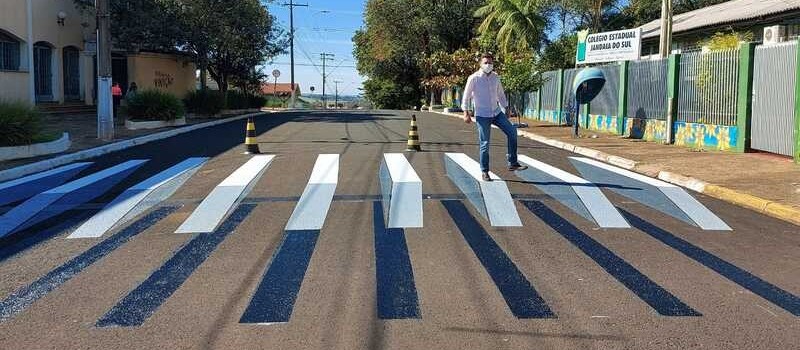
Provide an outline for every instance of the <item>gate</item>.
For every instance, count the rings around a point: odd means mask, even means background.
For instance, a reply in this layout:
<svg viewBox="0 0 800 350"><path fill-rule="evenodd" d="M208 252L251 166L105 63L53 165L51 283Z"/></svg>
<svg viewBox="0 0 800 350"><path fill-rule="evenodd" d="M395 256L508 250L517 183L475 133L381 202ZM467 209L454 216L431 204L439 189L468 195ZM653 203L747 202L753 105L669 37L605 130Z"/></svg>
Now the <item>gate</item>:
<svg viewBox="0 0 800 350"><path fill-rule="evenodd" d="M756 47L754 59L751 134L751 148L755 149L789 156L793 155L795 90L796 80L797 49L796 42L782 44Z"/></svg>

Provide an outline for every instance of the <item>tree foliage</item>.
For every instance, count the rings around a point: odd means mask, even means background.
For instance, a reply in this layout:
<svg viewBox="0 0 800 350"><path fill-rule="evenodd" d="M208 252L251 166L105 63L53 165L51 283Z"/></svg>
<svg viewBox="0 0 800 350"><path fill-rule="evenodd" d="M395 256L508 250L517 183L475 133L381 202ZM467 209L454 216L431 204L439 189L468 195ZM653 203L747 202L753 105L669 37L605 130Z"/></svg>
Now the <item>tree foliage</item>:
<svg viewBox="0 0 800 350"><path fill-rule="evenodd" d="M391 108L403 108L418 105L426 94L426 89L441 85L430 80L439 74L428 70L425 59L439 52L447 54L470 46L474 33L475 20L472 15L475 9L485 1L481 0L368 0L365 5L364 18L364 26L353 36L354 48L353 54L356 59L358 72L368 78L363 88L366 96L378 107Z"/></svg>
<svg viewBox="0 0 800 350"><path fill-rule="evenodd" d="M492 36L503 54L510 54L514 52L537 52L545 41L545 31L549 22L547 16L547 6L543 0L488 0L486 4L476 10L474 16L483 19L477 30L482 33L486 33Z"/></svg>
<svg viewBox="0 0 800 350"><path fill-rule="evenodd" d="M286 45L284 35L275 25L273 17L259 0L110 0L112 38L115 47L134 52L142 50L164 52L181 52L189 55L200 68L208 71L224 92L233 83L249 88L260 77L255 68L283 52ZM93 0L73 0L84 10L94 12Z"/></svg>

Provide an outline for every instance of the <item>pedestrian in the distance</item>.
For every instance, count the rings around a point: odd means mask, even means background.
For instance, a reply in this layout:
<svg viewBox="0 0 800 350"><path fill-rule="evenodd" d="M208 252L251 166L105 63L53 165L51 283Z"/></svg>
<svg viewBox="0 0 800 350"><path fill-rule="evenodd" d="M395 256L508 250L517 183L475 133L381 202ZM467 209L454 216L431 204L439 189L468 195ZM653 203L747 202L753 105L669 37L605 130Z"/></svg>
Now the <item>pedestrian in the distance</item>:
<svg viewBox="0 0 800 350"><path fill-rule="evenodd" d="M134 97L135 97L138 92L138 87L136 83L135 82L131 82L129 86L128 90L125 96L125 100L128 101Z"/></svg>
<svg viewBox="0 0 800 350"><path fill-rule="evenodd" d="M122 91L120 86L118 82L114 82L111 89L113 101L113 112L114 116L118 116L118 108L121 102L122 96Z"/></svg>
<svg viewBox="0 0 800 350"><path fill-rule="evenodd" d="M510 122L505 112L510 110L507 98L504 92L499 75L493 71L493 56L487 53L482 55L480 62L480 69L469 77L464 90L461 107L464 112L464 120L467 124L471 123L474 115L478 132L482 177L484 181L491 181L489 174L490 164L489 153L491 134L491 124L497 125L507 138L507 163L509 171L526 170L527 166L519 164L517 157L517 130ZM470 110L474 103L474 111Z"/></svg>

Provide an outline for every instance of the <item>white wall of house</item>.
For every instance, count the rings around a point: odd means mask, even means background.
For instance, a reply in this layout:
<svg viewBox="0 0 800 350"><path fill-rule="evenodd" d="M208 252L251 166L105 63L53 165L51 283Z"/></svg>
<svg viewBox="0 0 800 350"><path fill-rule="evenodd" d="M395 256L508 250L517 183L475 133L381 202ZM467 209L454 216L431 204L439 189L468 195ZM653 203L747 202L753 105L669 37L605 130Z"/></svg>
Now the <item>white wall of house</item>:
<svg viewBox="0 0 800 350"><path fill-rule="evenodd" d="M85 53L85 42L93 38L94 19L91 15L81 12L74 4L73 0L2 0L0 4L0 32L14 39L19 46L19 66L15 69L0 70L0 99L30 101L30 74L36 69L31 67L28 46L36 44L52 48L49 65L51 75L46 81L51 87L51 93L39 97L41 101L65 102L64 65L64 47L76 47L80 53L77 65L79 73L78 87L80 100L91 103L93 84L93 56ZM32 31L29 41L27 1L31 1L32 10ZM63 24L59 23L58 15L62 12L66 15Z"/></svg>

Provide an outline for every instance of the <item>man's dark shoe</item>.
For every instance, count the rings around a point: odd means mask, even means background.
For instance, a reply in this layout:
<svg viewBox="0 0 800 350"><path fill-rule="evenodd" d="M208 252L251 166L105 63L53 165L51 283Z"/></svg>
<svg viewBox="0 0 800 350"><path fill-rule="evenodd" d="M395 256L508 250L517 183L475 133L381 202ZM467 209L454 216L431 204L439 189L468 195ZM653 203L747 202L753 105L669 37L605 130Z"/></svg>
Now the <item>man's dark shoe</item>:
<svg viewBox="0 0 800 350"><path fill-rule="evenodd" d="M514 165L512 165L508 167L508 170L511 171L525 170L529 167L524 165L518 164Z"/></svg>
<svg viewBox="0 0 800 350"><path fill-rule="evenodd" d="M490 176L488 172L482 172L482 179L485 181L492 181Z"/></svg>

